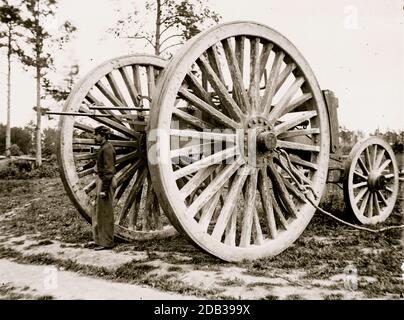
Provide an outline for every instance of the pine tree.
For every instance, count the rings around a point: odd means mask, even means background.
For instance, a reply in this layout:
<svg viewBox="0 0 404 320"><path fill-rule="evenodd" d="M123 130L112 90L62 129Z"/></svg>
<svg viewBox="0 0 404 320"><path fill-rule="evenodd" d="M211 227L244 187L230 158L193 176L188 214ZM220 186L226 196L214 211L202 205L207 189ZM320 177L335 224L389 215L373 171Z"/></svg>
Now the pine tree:
<svg viewBox="0 0 404 320"><path fill-rule="evenodd" d="M107 30L111 33L122 38L142 40L146 41L147 45L153 48L155 55L166 55L170 56L170 49L182 44L187 40L198 34L201 30L219 22L222 16L207 7L206 1L198 0L151 0L146 2L145 11L143 12L145 17L144 21L137 19L138 13L131 13L118 21L116 26ZM150 16L156 17L151 21ZM137 30L133 32L130 30Z"/></svg>
<svg viewBox="0 0 404 320"><path fill-rule="evenodd" d="M58 37L53 37L49 30L50 21L55 14L57 9L57 0L22 0L27 16L24 20L24 26L27 30L26 41L29 47L24 50L23 62L26 66L34 68L36 81L36 104L35 108L37 116L35 136L36 152L36 166L42 166L41 137L41 118L43 111L41 104L41 91L44 77L53 64L52 50L58 45L60 49L65 42L69 41L71 34L77 29L67 20L58 30L60 34Z"/></svg>
<svg viewBox="0 0 404 320"><path fill-rule="evenodd" d="M10 121L11 113L11 89L12 57L15 56L20 57L22 53L19 45L19 41L22 37L21 30L22 24L21 13L18 7L10 4L8 0L1 0L0 7L0 47L5 47L7 52L7 116L5 140L5 153L7 157L11 157L11 125Z"/></svg>

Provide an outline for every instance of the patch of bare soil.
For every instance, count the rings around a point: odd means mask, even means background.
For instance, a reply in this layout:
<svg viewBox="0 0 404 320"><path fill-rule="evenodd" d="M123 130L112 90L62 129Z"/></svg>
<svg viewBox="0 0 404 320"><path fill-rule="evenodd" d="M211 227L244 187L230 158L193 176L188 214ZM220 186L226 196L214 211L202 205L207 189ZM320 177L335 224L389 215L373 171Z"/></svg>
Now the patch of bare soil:
<svg viewBox="0 0 404 320"><path fill-rule="evenodd" d="M399 299L403 297L404 288L402 278L403 246L400 230L392 230L379 234L359 232L321 215L316 215L304 233L291 247L276 257L238 263L225 263L202 252L192 246L180 234L171 238L132 243L119 243L112 251L94 251L91 242L91 228L76 212L65 195L60 182L53 180L44 180L39 184L35 181L27 181L30 191L9 197L16 189L29 190L18 183L0 192L0 202L8 197L12 203L7 210L0 211L0 279L5 289L0 291L1 297L13 296L18 299L52 298L57 299L175 299L189 298L234 299ZM44 274L44 270L56 270L58 285L52 290L44 290L43 281L50 274ZM402 221L402 207L400 203L385 225L398 224ZM28 292L24 293L20 288L32 288Z"/></svg>

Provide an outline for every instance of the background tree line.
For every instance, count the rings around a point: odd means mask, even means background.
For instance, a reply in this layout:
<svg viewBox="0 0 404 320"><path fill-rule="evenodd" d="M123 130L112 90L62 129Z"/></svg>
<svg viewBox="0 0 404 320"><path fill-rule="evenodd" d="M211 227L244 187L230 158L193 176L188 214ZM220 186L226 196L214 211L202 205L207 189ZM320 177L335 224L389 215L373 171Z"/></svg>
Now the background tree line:
<svg viewBox="0 0 404 320"><path fill-rule="evenodd" d="M7 107L0 106L0 112L8 111L6 125L0 125L0 154L10 155L21 153L35 155L37 167L42 165L42 155L54 154L51 147L56 130L52 129L42 130L43 102L48 96L57 101L64 101L67 97L78 77L80 65L74 64L67 66L67 71L63 73L58 70L54 70L54 58L74 36L76 28L69 20L65 21L57 27L57 32L52 32L53 20L58 10L58 0L0 0L0 49L4 50L7 62ZM132 1L133 11L123 13L118 7L114 13L117 18L116 23L107 30L110 36L126 38L129 46L133 42L146 44L144 51L158 55L170 56L173 49L202 30L216 23L221 19L220 15L209 9L206 1L198 0L148 0L142 8L136 7L136 1ZM27 73L31 71L36 82L36 99L35 103L36 121L30 123L23 128L12 128L10 122L10 116L12 109L11 93L13 89L11 83L14 62L22 63ZM57 71L60 80L59 84L51 82L49 75L50 71ZM115 0L109 0L113 3L120 4ZM23 136L26 143L20 142Z"/></svg>

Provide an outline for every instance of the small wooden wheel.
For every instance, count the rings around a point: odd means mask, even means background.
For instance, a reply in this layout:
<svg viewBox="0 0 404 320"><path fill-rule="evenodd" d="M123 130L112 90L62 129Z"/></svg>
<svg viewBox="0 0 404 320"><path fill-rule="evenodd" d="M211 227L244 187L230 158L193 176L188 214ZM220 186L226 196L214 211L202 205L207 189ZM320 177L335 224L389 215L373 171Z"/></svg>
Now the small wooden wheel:
<svg viewBox="0 0 404 320"><path fill-rule="evenodd" d="M148 140L149 166L154 186L172 223L185 233L195 245L215 256L227 261L237 261L279 254L298 238L313 216L315 208L306 202L303 191L309 193L318 202L324 190L329 158L329 136L328 117L322 93L315 77L309 66L297 49L284 37L275 31L263 25L250 22L234 22L217 26L197 36L186 44L164 70L157 88L159 95L153 102Z"/></svg>
<svg viewBox="0 0 404 320"><path fill-rule="evenodd" d="M149 119L150 102L154 92L156 79L165 65L165 61L157 57L145 55L129 55L109 60L88 73L77 85L69 96L64 106L63 112L71 113L61 117L59 125L59 146L58 155L61 177L69 197L82 216L89 222L94 211L96 191L95 158L98 147L93 138L93 129L101 124L110 128L112 132L110 139L117 153L116 169L117 189L115 195L115 232L118 237L128 240L138 240L169 236L175 233L175 229L168 223L168 219L163 215L152 187L147 161L146 148L146 130Z"/></svg>
<svg viewBox="0 0 404 320"><path fill-rule="evenodd" d="M397 199L399 186L398 167L393 150L387 142L377 137L370 137L358 142L351 151L346 163L345 177L344 182L344 195L348 204L356 219L363 224L374 224L382 222L386 220L393 210Z"/></svg>

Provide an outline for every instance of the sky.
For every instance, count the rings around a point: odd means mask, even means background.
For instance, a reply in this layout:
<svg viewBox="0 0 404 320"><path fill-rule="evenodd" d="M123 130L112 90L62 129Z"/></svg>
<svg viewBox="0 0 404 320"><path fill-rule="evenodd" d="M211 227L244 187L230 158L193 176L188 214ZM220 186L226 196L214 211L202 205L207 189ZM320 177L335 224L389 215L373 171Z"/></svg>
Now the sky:
<svg viewBox="0 0 404 320"><path fill-rule="evenodd" d="M298 48L310 65L319 82L321 88L333 90L339 99L339 124L353 130L361 130L368 133L378 128L383 131L388 130L404 130L404 0L341 0L337 1L311 0L300 1L292 0L208 0L207 5L222 16L222 22L238 20L248 20L263 23L283 34ZM116 22L115 10L119 8L124 12L132 12L134 4L140 11L144 6L144 0L59 0L59 9L55 20L49 23L54 28L68 18L78 29L75 40L56 58L57 77L62 75L66 63L77 62L80 66L80 76L104 61L111 58L129 53L146 51L143 46L129 45L126 41L106 35L106 30ZM11 126L24 126L31 120L35 120L35 114L32 108L35 103L35 81L32 73L27 73L15 62L12 80L12 107ZM6 61L3 53L0 57L0 123L6 123ZM45 116L44 127L57 125L57 120L47 121Z"/></svg>

